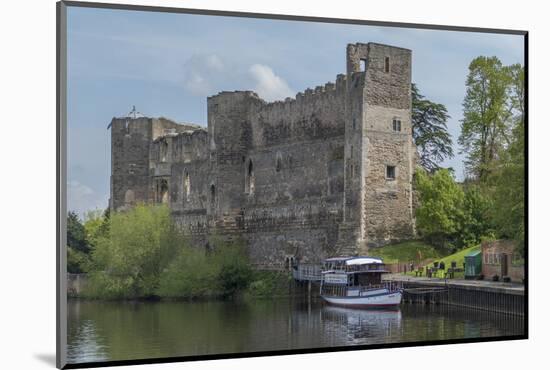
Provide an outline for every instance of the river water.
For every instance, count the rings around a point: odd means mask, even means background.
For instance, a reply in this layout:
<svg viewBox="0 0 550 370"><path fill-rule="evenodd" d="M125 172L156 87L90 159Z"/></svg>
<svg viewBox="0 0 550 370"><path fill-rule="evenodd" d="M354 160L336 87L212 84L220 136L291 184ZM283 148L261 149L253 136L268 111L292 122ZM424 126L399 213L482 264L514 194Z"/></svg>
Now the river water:
<svg viewBox="0 0 550 370"><path fill-rule="evenodd" d="M328 347L470 338L493 337L523 334L523 319L484 312L445 306L403 304L399 310L362 310L338 308L325 305L317 300L275 299L270 300L189 302L107 302L68 300L68 363L155 358L196 355Z"/></svg>

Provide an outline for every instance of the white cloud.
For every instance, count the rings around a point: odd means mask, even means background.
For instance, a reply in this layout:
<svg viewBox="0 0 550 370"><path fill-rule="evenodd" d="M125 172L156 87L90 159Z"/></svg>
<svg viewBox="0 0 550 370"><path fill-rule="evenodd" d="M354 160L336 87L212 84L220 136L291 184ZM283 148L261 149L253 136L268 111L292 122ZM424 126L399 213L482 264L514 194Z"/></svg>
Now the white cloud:
<svg viewBox="0 0 550 370"><path fill-rule="evenodd" d="M290 88L285 80L275 74L272 69L268 66L260 64L255 64L250 67L249 72L255 83L254 91L256 91L259 96L268 101L283 100L284 98L294 96L295 94L291 88Z"/></svg>
<svg viewBox="0 0 550 370"><path fill-rule="evenodd" d="M108 200L97 193L90 187L75 180L70 180L67 184L67 189L68 211L75 211L82 219L88 211L99 209L104 210L107 206Z"/></svg>
<svg viewBox="0 0 550 370"><path fill-rule="evenodd" d="M210 55L194 55L185 62L184 69L183 85L186 90L193 95L202 96L214 93L217 86L216 81L219 81L223 76L225 66L221 58L214 54Z"/></svg>

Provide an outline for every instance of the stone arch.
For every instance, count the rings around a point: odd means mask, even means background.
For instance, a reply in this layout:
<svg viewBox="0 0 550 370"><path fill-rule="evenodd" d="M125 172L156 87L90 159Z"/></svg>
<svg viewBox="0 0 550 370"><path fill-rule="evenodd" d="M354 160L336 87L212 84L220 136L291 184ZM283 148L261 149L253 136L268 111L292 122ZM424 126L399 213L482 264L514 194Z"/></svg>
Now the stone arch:
<svg viewBox="0 0 550 370"><path fill-rule="evenodd" d="M252 194L254 193L255 185L254 168L252 160L250 159L246 167L245 188L245 192L251 195Z"/></svg>
<svg viewBox="0 0 550 370"><path fill-rule="evenodd" d="M282 169L282 156L280 152L277 152L276 157L276 161L275 168L276 172L280 172Z"/></svg>
<svg viewBox="0 0 550 370"><path fill-rule="evenodd" d="M169 188L167 179L163 179L158 182L157 187L157 202L165 204L169 204Z"/></svg>
<svg viewBox="0 0 550 370"><path fill-rule="evenodd" d="M161 140L159 144L159 148L160 162L166 162L168 153L168 144L166 140Z"/></svg>
<svg viewBox="0 0 550 370"><path fill-rule="evenodd" d="M184 172L183 181L183 193L184 197L183 198L184 200L188 200L190 193L191 189L190 188L190 178L189 173L186 169Z"/></svg>
<svg viewBox="0 0 550 370"><path fill-rule="evenodd" d="M130 205L134 203L135 201L135 195L133 190L129 189L125 192L124 201L124 202L126 205Z"/></svg>
<svg viewBox="0 0 550 370"><path fill-rule="evenodd" d="M215 202L216 196L216 188L214 184L211 184L210 187L210 196L212 203Z"/></svg>

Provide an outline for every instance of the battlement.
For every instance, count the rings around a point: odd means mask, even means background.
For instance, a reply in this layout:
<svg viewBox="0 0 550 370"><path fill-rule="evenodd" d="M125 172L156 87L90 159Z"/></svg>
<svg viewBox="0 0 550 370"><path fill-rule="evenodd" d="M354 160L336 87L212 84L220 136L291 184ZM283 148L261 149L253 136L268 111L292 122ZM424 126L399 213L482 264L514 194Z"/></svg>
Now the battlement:
<svg viewBox="0 0 550 370"><path fill-rule="evenodd" d="M308 88L284 99L268 102L251 90L222 91L207 98L208 127L178 122L165 117L149 118L133 109L126 117L114 118L111 124L112 145L111 209L126 209L140 202L165 203L170 207L176 223L200 245L205 245L208 236L216 233L223 237L238 235L244 238L253 264L273 267L280 266L291 257L296 260L311 261L339 252L344 245L351 251L365 253L365 248L414 237L414 217L412 197L412 181L415 153L410 127L410 91L412 55L411 50L375 43L356 43L346 45L347 70L335 76L334 80ZM397 132L392 124L397 118L401 123Z"/></svg>

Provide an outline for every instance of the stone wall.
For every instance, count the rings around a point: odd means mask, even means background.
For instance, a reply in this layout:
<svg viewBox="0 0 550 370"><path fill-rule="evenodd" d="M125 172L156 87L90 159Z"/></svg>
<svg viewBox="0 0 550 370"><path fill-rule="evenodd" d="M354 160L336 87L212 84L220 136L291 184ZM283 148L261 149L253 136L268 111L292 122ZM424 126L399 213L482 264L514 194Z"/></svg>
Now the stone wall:
<svg viewBox="0 0 550 370"><path fill-rule="evenodd" d="M516 253L516 242L509 240L496 240L498 241L484 242L482 244L482 273L486 279L491 279L495 274L501 279L506 276L510 277L513 282L522 282L525 275L523 264L514 264Z"/></svg>
<svg viewBox="0 0 550 370"><path fill-rule="evenodd" d="M410 50L369 43L369 56L365 78L365 99L366 107L363 113L363 141L362 145L363 183L361 188L362 196L362 235L369 247L375 247L396 241L413 237L415 233L414 222L412 181L415 167L416 150L412 138L411 111L411 54ZM393 167L395 176L391 179L388 175L388 167ZM400 123L397 131L393 124L395 119Z"/></svg>
<svg viewBox="0 0 550 370"><path fill-rule="evenodd" d="M164 118L114 119L112 125L113 145L112 208L122 209L138 201L164 203L170 206L176 222L200 245L205 245L208 236L214 233L227 238L242 237L247 241L252 261L257 267L282 269L290 258L314 264L324 258L338 254L368 253L368 248L415 235L411 186L414 158L410 119L410 88L411 54L409 50L376 44L350 44L347 48L347 75L337 75L335 82L309 89L283 101L267 103L251 91L222 92L207 99L208 130L189 124L178 124ZM388 165L396 166L396 179L388 179L385 172ZM401 129L398 133L391 129L393 118L400 118ZM133 191L132 203L125 200L125 192ZM129 119L131 133L124 127ZM132 174L128 173L130 166L137 168Z"/></svg>

